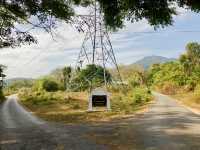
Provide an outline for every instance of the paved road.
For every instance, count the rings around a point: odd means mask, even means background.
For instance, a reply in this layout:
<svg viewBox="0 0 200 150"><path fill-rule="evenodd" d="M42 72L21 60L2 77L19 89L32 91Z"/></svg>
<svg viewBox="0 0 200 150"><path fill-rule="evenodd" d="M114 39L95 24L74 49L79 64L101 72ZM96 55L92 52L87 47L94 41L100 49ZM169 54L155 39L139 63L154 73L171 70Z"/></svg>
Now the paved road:
<svg viewBox="0 0 200 150"><path fill-rule="evenodd" d="M22 107L18 104L15 96L11 96L3 105L0 105L0 150L111 150L185 150L200 150L200 117L194 114L185 108L179 105L173 100L166 96L159 94L155 94L157 100L149 109L149 111L142 115L139 115L133 118L119 120L107 123L103 123L95 125L64 125L53 123L48 123L35 117L29 113Z"/></svg>

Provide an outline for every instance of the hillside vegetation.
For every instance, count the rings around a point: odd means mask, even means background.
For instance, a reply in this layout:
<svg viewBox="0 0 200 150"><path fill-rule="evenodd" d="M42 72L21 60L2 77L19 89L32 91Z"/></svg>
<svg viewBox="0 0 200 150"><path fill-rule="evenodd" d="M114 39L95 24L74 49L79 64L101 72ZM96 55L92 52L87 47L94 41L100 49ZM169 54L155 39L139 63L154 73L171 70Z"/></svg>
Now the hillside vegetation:
<svg viewBox="0 0 200 150"><path fill-rule="evenodd" d="M200 44L196 43L189 43L186 47L186 52L180 56L178 60L173 62L169 62L164 64L155 64L150 68L149 73L149 82L153 88L154 87L157 90L165 94L167 94L172 95L181 100L184 104L192 106L199 108L200 102Z"/></svg>
<svg viewBox="0 0 200 150"><path fill-rule="evenodd" d="M200 44L196 43L189 43L186 47L186 52L181 55L179 59L164 63L158 64L153 64L148 70L138 65L126 66L119 66L121 76L124 82L123 84L118 81L114 82L117 77L116 70L104 70L101 66L89 65L82 69L78 68L76 70L70 66L54 70L47 76L34 80L30 80L14 82L7 89L7 91L15 92L19 93L21 103L41 117L48 120L59 121L69 123L95 121L102 121L134 114L137 110L142 110L153 98L151 94L151 89L158 91L165 94L171 95L177 98L186 105L197 108L200 108ZM87 112L88 106L88 97L91 90L98 87L105 88L105 84L104 79L106 79L106 88L111 94L111 103L112 111L110 112L103 111L92 113Z"/></svg>
<svg viewBox="0 0 200 150"><path fill-rule="evenodd" d="M162 64L168 62L174 61L177 60L173 58L169 58L161 56L146 56L148 57L144 57L143 59L137 61L133 64L131 65L137 65L141 66L145 69L148 69L150 67L154 64Z"/></svg>

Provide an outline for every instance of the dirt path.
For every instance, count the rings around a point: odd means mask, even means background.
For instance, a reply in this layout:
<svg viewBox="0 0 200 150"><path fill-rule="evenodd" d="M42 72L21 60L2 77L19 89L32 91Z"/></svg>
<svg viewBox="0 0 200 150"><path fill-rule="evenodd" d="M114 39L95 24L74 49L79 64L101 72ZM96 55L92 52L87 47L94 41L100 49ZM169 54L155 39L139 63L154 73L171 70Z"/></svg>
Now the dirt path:
<svg viewBox="0 0 200 150"><path fill-rule="evenodd" d="M35 117L22 108L17 102L15 97L11 96L3 105L0 105L0 149L7 150L52 150L56 149L61 150L63 149L68 150L108 150L106 149L121 150L200 150L200 116L195 115L187 109L177 104L175 101L168 97L160 94L155 94L157 99L155 104L150 107L148 112L143 115L139 115L133 118L115 121L108 123L104 123L96 125L63 125L45 122Z"/></svg>

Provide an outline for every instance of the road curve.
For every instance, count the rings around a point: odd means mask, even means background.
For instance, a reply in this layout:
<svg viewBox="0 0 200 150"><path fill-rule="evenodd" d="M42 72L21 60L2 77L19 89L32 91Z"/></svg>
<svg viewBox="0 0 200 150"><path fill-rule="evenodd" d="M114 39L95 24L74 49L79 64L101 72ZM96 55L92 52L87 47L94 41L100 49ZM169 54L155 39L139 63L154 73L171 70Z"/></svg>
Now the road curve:
<svg viewBox="0 0 200 150"><path fill-rule="evenodd" d="M35 117L29 113L22 107L18 104L15 96L11 96L3 105L0 105L0 150L54 150L58 149L71 150L135 150L200 150L200 116L193 114L192 112L176 103L176 101L162 94L155 93L156 102L149 107L149 111L142 115L138 115L128 119L124 119L96 125L90 125L86 124L78 125L64 125L53 123L48 123Z"/></svg>
<svg viewBox="0 0 200 150"><path fill-rule="evenodd" d="M169 97L158 93L154 93L156 99L156 103L151 106L148 112L141 116L137 118L132 119L133 128L138 129L134 132L138 149L151 150L200 150L200 116L195 114L188 109L184 107L179 105L176 101Z"/></svg>
<svg viewBox="0 0 200 150"><path fill-rule="evenodd" d="M82 125L74 127L69 125L67 126L54 123L48 123L34 116L26 110L19 104L15 95L11 95L0 107L0 150L66 150L92 150L96 149L99 150L103 149L107 149L105 146L99 145L95 143L95 141L83 138L81 136L86 134L88 127L82 126Z"/></svg>

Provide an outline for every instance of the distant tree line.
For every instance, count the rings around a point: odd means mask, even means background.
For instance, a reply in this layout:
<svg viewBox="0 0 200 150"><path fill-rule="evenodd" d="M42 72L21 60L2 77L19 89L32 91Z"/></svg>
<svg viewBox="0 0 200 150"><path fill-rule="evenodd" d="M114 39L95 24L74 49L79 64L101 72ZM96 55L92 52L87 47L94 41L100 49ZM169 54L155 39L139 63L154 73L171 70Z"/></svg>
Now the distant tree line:
<svg viewBox="0 0 200 150"><path fill-rule="evenodd" d="M59 69L54 70L51 74L44 77L35 81L34 85L33 83L33 88L36 90L45 90L49 92L52 92L60 90L67 91L83 91L88 90L93 86L94 89L96 87L100 87L104 86L104 68L100 66L96 65L87 65L85 68L76 70L73 68L69 66ZM109 71L107 70L105 70L106 81L108 84L111 83L112 79L112 77Z"/></svg>
<svg viewBox="0 0 200 150"><path fill-rule="evenodd" d="M200 44L195 42L187 44L186 48L186 52L180 56L178 60L173 62L169 62L164 64L155 64L150 68L149 73L149 82L150 82L152 86L156 87L156 86L160 88L158 89L163 89L164 91L174 93L180 89L188 91L192 91L196 89L200 84Z"/></svg>

